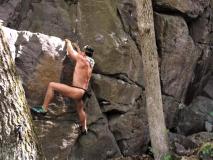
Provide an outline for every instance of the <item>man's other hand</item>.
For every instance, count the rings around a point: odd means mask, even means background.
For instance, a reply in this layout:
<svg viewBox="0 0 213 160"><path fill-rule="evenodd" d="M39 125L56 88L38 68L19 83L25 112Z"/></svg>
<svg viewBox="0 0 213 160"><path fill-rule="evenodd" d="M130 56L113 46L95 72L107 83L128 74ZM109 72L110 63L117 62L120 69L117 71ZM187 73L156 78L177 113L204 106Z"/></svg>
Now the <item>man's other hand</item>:
<svg viewBox="0 0 213 160"><path fill-rule="evenodd" d="M66 42L64 43L70 43L72 42L68 39L63 40Z"/></svg>

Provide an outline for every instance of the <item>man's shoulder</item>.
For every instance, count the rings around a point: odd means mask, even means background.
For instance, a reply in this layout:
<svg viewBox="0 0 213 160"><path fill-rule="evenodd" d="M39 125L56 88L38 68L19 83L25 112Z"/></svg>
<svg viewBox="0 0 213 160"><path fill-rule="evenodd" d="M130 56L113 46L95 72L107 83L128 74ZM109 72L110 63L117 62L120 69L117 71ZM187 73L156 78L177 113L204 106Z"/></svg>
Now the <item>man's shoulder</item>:
<svg viewBox="0 0 213 160"><path fill-rule="evenodd" d="M76 57L76 61L83 63L86 63L87 62L87 58L84 56L80 54Z"/></svg>
<svg viewBox="0 0 213 160"><path fill-rule="evenodd" d="M89 63L91 68L93 68L95 64L95 62L93 58L87 56L86 58Z"/></svg>
<svg viewBox="0 0 213 160"><path fill-rule="evenodd" d="M82 56L79 52L76 57L77 60L81 60L84 59L83 54Z"/></svg>

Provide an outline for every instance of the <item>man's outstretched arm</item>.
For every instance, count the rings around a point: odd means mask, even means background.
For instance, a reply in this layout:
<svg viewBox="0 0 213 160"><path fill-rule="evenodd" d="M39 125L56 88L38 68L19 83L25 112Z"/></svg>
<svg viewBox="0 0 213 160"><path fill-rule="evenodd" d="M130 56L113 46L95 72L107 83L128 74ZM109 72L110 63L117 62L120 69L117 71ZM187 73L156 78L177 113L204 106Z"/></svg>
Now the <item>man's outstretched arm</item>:
<svg viewBox="0 0 213 160"><path fill-rule="evenodd" d="M70 40L66 39L65 38L65 42L67 47L67 56L72 59L75 60L76 60L79 53L76 51L74 49L72 45Z"/></svg>

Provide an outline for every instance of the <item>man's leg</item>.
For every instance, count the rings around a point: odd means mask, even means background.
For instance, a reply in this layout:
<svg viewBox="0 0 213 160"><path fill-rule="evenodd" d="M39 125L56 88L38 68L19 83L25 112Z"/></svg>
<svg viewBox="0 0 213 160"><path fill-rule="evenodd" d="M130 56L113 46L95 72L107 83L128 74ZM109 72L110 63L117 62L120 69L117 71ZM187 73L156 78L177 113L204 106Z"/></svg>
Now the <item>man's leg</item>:
<svg viewBox="0 0 213 160"><path fill-rule="evenodd" d="M53 98L54 96L54 91L57 91L63 95L74 99L80 99L84 93L84 91L80 89L69 86L64 84L52 82L50 82L48 86L48 87L45 97L43 104L44 109L47 110L49 104Z"/></svg>
<svg viewBox="0 0 213 160"><path fill-rule="evenodd" d="M50 82L47 89L43 104L42 106L44 107L45 111L47 111L48 106L52 99L53 99L54 95L54 90L52 84L53 83L55 82Z"/></svg>
<svg viewBox="0 0 213 160"><path fill-rule="evenodd" d="M86 132L87 132L87 119L86 114L83 108L85 108L83 106L83 102L84 101L80 100L76 102L77 104L76 108L77 106L77 110L79 117L81 126L83 130L81 131Z"/></svg>

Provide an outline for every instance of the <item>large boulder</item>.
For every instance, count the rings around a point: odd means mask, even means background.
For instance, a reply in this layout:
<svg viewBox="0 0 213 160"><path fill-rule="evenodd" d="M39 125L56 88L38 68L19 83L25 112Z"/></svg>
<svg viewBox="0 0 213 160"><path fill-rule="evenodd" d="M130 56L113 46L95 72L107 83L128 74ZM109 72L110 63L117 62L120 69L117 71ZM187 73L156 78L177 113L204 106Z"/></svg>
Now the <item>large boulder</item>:
<svg viewBox="0 0 213 160"><path fill-rule="evenodd" d="M171 151L172 151L178 155L192 155L194 151L194 150L199 146L195 143L189 138L182 135L177 134L169 132L168 134L169 140L169 144Z"/></svg>
<svg viewBox="0 0 213 160"><path fill-rule="evenodd" d="M55 1L43 0L41 1L32 1L30 5L31 6L27 12L24 17L16 26L17 27L21 30L27 30L35 32L46 33L44 34L52 35L63 38L70 38L74 39L76 30L75 32L71 27L75 26L77 20L75 16L77 14L71 14L72 16L71 18L68 12L72 12L75 13L77 9L68 6L65 1L57 2ZM72 22L72 18L74 18Z"/></svg>
<svg viewBox="0 0 213 160"><path fill-rule="evenodd" d="M87 114L88 120L88 127L89 125L88 133L87 135L79 136L74 145L72 146L70 154L68 155L68 159L81 160L81 159L94 160L103 160L115 157L117 157L121 156L121 153L114 136L109 129L107 119L103 116L96 98L95 97L93 92L92 91L92 96L88 101L86 104L85 109Z"/></svg>
<svg viewBox="0 0 213 160"><path fill-rule="evenodd" d="M142 153L146 151L150 139L148 133L148 129L146 115L144 108L145 105L139 101L144 101L139 98L143 95L142 90L139 86L120 80L97 74L94 74L92 78L92 87L99 101L102 110L106 115L109 121L109 129L113 134L123 155L127 156L128 155L136 155Z"/></svg>
<svg viewBox="0 0 213 160"><path fill-rule="evenodd" d="M141 85L143 84L142 71L142 63L141 56L134 41L131 39L133 38L123 31L123 27L120 19L116 16L117 12L116 8L117 2L115 1L99 1L99 4L95 0L85 1L87 0L79 1L66 1L60 2L44 0L41 2L32 2L31 7L25 17L17 27L22 30L27 30L35 32L39 32L60 37L62 38L67 37L75 41L78 41L81 46L88 44L92 45L95 49L95 57L96 63L95 68L96 72L112 75L122 79L123 78L136 82Z"/></svg>
<svg viewBox="0 0 213 160"><path fill-rule="evenodd" d="M199 146L200 146L205 143L209 142L213 142L213 133L211 132L198 132L200 133L196 133L189 136L188 137L190 140Z"/></svg>
<svg viewBox="0 0 213 160"><path fill-rule="evenodd" d="M105 74L110 75L114 75L121 79L120 76L126 77L126 79L130 79L132 81L142 85L142 62L140 54L137 49L135 43L129 35L123 31L121 23L119 19L116 15L117 14L116 5L116 1L105 1L103 0L98 2L95 0L86 1L88 0L84 0L79 2L80 3L79 8L81 11L81 15L80 27L79 31L81 36L85 43L88 43L95 47L95 55L96 64L95 68L96 72Z"/></svg>
<svg viewBox="0 0 213 160"><path fill-rule="evenodd" d="M65 43L59 38L38 33L33 33L25 31L17 31L9 29L4 27L3 29L7 37L12 53L14 59L17 67L18 72L21 76L26 95L28 102L31 106L42 103L44 95L46 91L46 88L49 82L53 81L60 82L60 76L62 68L62 63L65 56L64 45Z"/></svg>
<svg viewBox="0 0 213 160"><path fill-rule="evenodd" d="M162 92L166 94L174 97L177 101L183 100L186 93L187 89L192 77L194 68L200 53L196 51L196 48L192 39L189 34L188 28L186 23L184 19L180 17L176 16L172 16L161 14L155 14L155 25L157 42L161 59L160 66L160 73L162 84Z"/></svg>
<svg viewBox="0 0 213 160"><path fill-rule="evenodd" d="M131 109L136 101L140 96L142 93L142 89L138 86L137 85L128 83L124 81L109 77L98 74L94 74L92 78L92 87L95 93L95 94L101 105L103 112L107 112L112 110L116 110L122 112L126 112Z"/></svg>
<svg viewBox="0 0 213 160"><path fill-rule="evenodd" d="M43 118L39 117L35 124L39 132L40 141L43 147L45 155L48 159L66 159L70 153L70 148L75 149L75 154L72 154L71 159L80 156L82 156L87 159L106 159L106 157L114 157L121 156L119 148L111 132L110 132L106 118L102 114L100 107L93 92L92 93L92 97L85 102L85 108L88 118L89 133L85 136L79 135L75 126L75 124L79 122L77 115L71 107L75 108L75 103L66 99L65 100L58 95L56 100L49 105L49 113ZM64 43L60 38L49 36L43 34L24 31L17 31L4 27L3 30L4 31L10 46L12 53L13 59L16 63L18 72L21 76L27 99L30 106L42 103L48 82L55 81L60 82L60 80L65 81L67 84L69 80L65 77L71 77L72 72L64 76L68 69L64 69L64 64L74 63L72 61L64 62L69 60L64 59L65 55L64 47ZM88 142L92 146L96 146L102 154L102 157L98 158L99 156L96 151L91 149L93 147L88 147ZM77 153L81 153L86 151L86 155ZM94 136L96 137L96 141L94 141ZM103 143L105 147L102 146Z"/></svg>
<svg viewBox="0 0 213 160"><path fill-rule="evenodd" d="M179 104L175 99L175 98L169 96L165 96L164 94L163 99L163 108L165 120L166 126L169 129L174 129L176 127L178 120L177 118L179 110Z"/></svg>
<svg viewBox="0 0 213 160"><path fill-rule="evenodd" d="M35 121L35 125L37 130L37 132L42 148L44 154L47 159L66 159L70 152L70 148L72 148L78 138L79 134L78 126L76 124L69 120L61 119L54 120L53 118L46 118L44 119Z"/></svg>
<svg viewBox="0 0 213 160"><path fill-rule="evenodd" d="M207 128L205 128L205 123L208 123L213 124L213 102L212 100L205 97L202 97L200 96L193 100L193 101L190 105L182 109L179 114L179 120L177 128L178 132L183 134L188 135L199 132L207 130Z"/></svg>
<svg viewBox="0 0 213 160"><path fill-rule="evenodd" d="M196 45L199 49L202 54L201 55L194 71L194 76L192 77L192 81L188 89L188 92L186 96L186 103L190 103L193 99L195 97L202 94L206 96L206 93L203 94L203 89L207 84L211 76L213 71L212 62L213 58L212 49L213 26L213 13L212 9L213 5L211 0L211 3L209 7L205 9L205 11L200 16L189 23L189 27L190 33ZM210 88L212 87L208 84L208 88L209 86ZM205 88L206 92L207 90L209 89ZM207 95L208 97L208 92Z"/></svg>
<svg viewBox="0 0 213 160"><path fill-rule="evenodd" d="M144 155L146 154L139 156L140 155L132 156L126 156L117 158L109 159L112 160L153 160L153 157L152 157L148 155Z"/></svg>
<svg viewBox="0 0 213 160"><path fill-rule="evenodd" d="M211 77L207 83L204 87L203 92L209 97L213 100L213 76L211 76Z"/></svg>
<svg viewBox="0 0 213 160"><path fill-rule="evenodd" d="M133 155L139 155L147 150L149 141L150 141L148 128L147 117L145 112L143 109L139 108L121 115L115 115L109 119L109 127L115 137L121 151L124 156Z"/></svg>
<svg viewBox="0 0 213 160"><path fill-rule="evenodd" d="M212 34L213 28L212 26L213 22L213 14L212 7L208 7L197 19L191 22L190 27L190 34L191 34L194 41L198 43L205 44L211 44L212 42L213 32Z"/></svg>
<svg viewBox="0 0 213 160"><path fill-rule="evenodd" d="M195 68L193 76L189 86L188 89L185 99L186 104L190 104L193 99L200 95L209 97L208 96L209 92L209 90L211 88L211 81L211 77L213 72L213 67L212 62L213 60L212 47L207 44L197 44L198 47L202 54L201 55L199 58ZM209 89L205 87L207 87L210 87Z"/></svg>
<svg viewBox="0 0 213 160"><path fill-rule="evenodd" d="M155 0L154 2L157 6L158 7L163 10L164 8L164 10L166 9L172 12L173 11L179 12L186 15L187 16L193 18L195 18L200 15L209 4L210 0Z"/></svg>
<svg viewBox="0 0 213 160"><path fill-rule="evenodd" d="M0 15L1 15L0 19L4 21L4 22L2 23L7 25L9 20L10 20L11 16L15 14L15 11L17 14L16 10L21 3L22 0L11 0L7 1L1 0L0 3Z"/></svg>
<svg viewBox="0 0 213 160"><path fill-rule="evenodd" d="M124 31L130 35L133 40L134 40L137 45L137 46L140 50L141 46L141 38L139 32L138 26L137 24L137 20L136 5L135 0L117 0L117 8L119 16L123 26Z"/></svg>
<svg viewBox="0 0 213 160"><path fill-rule="evenodd" d="M103 160L115 157L117 157L121 156L120 150L116 142L114 137L110 131L109 130L107 122L105 118L101 119L100 118L97 122L92 124L89 128L89 132L86 136L82 136L78 138L74 146L73 146L69 156L68 155L68 159L75 160L79 160L83 159L90 160Z"/></svg>
<svg viewBox="0 0 213 160"><path fill-rule="evenodd" d="M77 134L73 123L78 123L78 118L74 110L74 103L68 99L59 99L51 104L48 115L42 120L38 120L36 124L38 128L41 141L48 159L92 159L96 160L107 159L123 155L142 154L148 147L149 139L145 108L142 90L143 88L142 63L139 49L142 42L138 33L136 7L134 0L99 1L95 0L66 0L62 1L44 0L25 0L19 1L9 0L0 0L0 17L5 20L6 24L15 28L48 34L61 37L57 38L37 33L11 31L6 31L18 70L22 77L25 90L30 105L41 103L48 83L54 81L70 84L72 80L73 62L66 58L62 63L64 55L63 48L64 42L60 39L65 37L78 42L81 47L86 44L91 44L95 49L95 59L96 63L91 83L91 87L94 91L91 97L85 104L85 109L88 116L89 133L85 137ZM208 64L204 61L203 70L197 73L206 71L205 67L212 62L207 55L211 54L211 46L207 47L203 44L196 48L188 30L191 26L190 32L196 43L211 42L211 33L209 17L210 9L204 9L208 6L209 0L191 0L185 1L155 0L155 5L161 8L160 11L172 11L173 15L179 13L185 17L199 17L190 21L190 25L186 23L184 19L178 16L171 16L160 14L155 15L156 32L159 54L162 88L164 108L167 127L171 129L176 129L179 102L184 100L190 82L193 78L193 71L200 53L204 53L201 59L208 60ZM183 108L180 115L185 118L178 123L178 130L182 133L187 134L205 129L211 129L211 115L207 120L193 111ZM207 84L208 77L202 77L199 82L201 92L204 85L203 95L210 97L211 80ZM177 150L188 147L176 142ZM193 119L195 124L194 128L199 127L195 130L187 126L189 121L193 126ZM12 8L7 7L14 1ZM192 114L192 120L186 116Z"/></svg>

